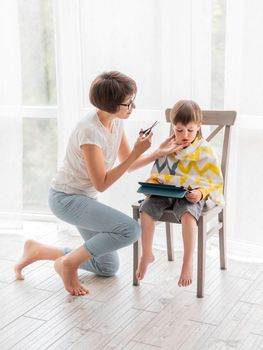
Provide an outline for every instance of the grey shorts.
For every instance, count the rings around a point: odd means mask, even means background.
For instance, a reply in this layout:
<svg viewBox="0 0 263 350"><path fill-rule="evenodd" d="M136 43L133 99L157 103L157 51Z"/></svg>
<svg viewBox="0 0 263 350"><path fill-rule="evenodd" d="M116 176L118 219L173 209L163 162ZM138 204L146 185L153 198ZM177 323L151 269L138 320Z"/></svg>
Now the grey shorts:
<svg viewBox="0 0 263 350"><path fill-rule="evenodd" d="M188 201L184 198L173 198L157 196L152 195L146 198L142 203L140 207L140 212L145 212L156 221L160 219L163 214L164 210L169 209L173 211L175 217L176 223L181 223L181 218L184 213L188 212L198 221L205 203L205 200L202 200L196 203L192 203Z"/></svg>

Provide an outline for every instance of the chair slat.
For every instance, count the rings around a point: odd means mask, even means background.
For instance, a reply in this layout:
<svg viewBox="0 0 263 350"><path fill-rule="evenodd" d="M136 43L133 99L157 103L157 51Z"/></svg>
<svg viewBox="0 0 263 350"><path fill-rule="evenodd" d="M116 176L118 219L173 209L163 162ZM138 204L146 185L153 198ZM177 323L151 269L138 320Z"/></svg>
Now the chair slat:
<svg viewBox="0 0 263 350"><path fill-rule="evenodd" d="M203 125L215 125L230 126L234 125L236 117L236 111L220 111L214 110L216 111L208 110L210 111L204 110L203 113ZM171 108L167 108L165 112L167 122L170 122L170 114Z"/></svg>

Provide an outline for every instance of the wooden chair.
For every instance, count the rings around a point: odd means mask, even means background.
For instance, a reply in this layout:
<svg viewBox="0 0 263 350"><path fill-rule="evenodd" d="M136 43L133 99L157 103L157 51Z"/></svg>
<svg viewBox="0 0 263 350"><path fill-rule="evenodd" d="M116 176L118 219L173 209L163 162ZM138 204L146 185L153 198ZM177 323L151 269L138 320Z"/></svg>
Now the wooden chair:
<svg viewBox="0 0 263 350"><path fill-rule="evenodd" d="M219 237L220 261L220 268L224 270L226 267L226 251L225 247L226 235L226 207L222 208L209 201L208 200L198 221L198 235L197 258L197 297L202 298L204 295L205 271L206 249L206 242L213 234L218 233ZM216 126L207 138L207 142L211 140L223 129L223 142L221 160L221 167L224 179L224 195L226 200L226 194L229 152L231 126L235 124L236 115L236 111L203 111L203 125ZM174 216L171 210L166 210L160 220L160 221L165 222L166 229L167 251L169 261L173 261L174 257L172 224L175 223ZM138 266L139 254L139 240L133 244L133 285L139 285L139 281L136 277L136 271ZM138 221L140 219L139 204L137 203L132 205L133 211L133 218ZM216 223L213 227L208 230L207 226L213 218L217 218ZM170 123L170 109L166 109L166 121Z"/></svg>

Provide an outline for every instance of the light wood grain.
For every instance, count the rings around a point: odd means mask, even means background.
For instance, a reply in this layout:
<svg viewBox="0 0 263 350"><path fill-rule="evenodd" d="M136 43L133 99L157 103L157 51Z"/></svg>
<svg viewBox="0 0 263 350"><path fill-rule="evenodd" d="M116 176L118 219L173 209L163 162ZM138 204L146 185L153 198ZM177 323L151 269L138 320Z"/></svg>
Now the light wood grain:
<svg viewBox="0 0 263 350"><path fill-rule="evenodd" d="M253 350L263 349L263 266L230 260L227 273L218 268L218 255L212 251L207 254L206 287L206 297L198 300L195 295L196 281L187 289L178 288L177 284L182 260L182 252L176 251L174 261L169 262L165 251L155 250L156 261L150 266L148 273L139 287L131 287L132 265L132 246L120 250L121 268L114 278L101 278L81 270L79 272L80 280L90 288L90 294L83 297L72 297L64 290L62 282L53 269L53 262L42 261L33 264L25 269L25 281L15 281L13 271L14 262L21 254L25 235L0 235L1 248L0 269L0 348L4 350L11 349L34 349L113 350L155 350L159 349L180 350L232 349ZM82 242L80 237L64 234L57 234L55 224L52 229L48 225L48 240L41 225L39 240L62 247L65 240L67 246L77 247ZM5 252L4 246L9 247Z"/></svg>

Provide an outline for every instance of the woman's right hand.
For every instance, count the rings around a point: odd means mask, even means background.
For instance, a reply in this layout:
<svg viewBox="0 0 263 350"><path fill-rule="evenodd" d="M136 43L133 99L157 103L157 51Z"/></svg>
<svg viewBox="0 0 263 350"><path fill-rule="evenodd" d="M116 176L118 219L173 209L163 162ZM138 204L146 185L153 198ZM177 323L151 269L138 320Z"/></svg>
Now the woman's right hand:
<svg viewBox="0 0 263 350"><path fill-rule="evenodd" d="M140 135L137 139L132 150L132 153L136 155L136 157L138 157L142 154L148 149L150 148L152 141L152 137L153 133L151 132L150 134L146 136L142 133L140 133Z"/></svg>

